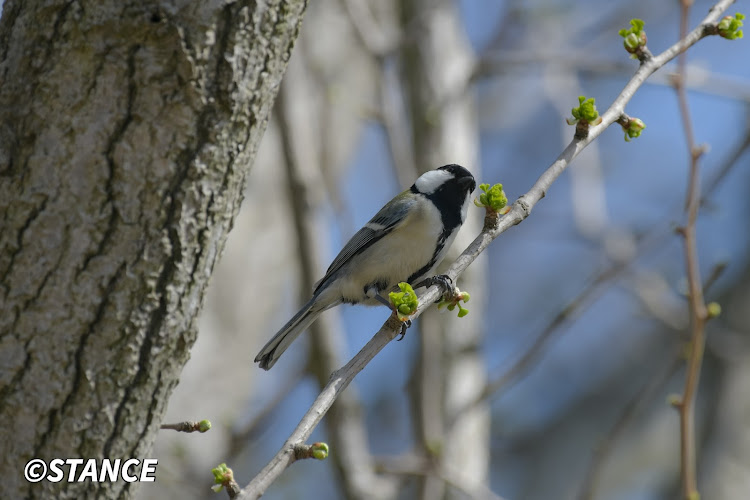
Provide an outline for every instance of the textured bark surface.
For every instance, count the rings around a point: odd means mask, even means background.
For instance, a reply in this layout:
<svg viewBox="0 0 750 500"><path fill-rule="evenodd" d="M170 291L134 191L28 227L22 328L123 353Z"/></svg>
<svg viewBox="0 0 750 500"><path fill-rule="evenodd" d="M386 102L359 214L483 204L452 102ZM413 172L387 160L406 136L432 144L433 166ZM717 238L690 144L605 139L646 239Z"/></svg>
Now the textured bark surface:
<svg viewBox="0 0 750 500"><path fill-rule="evenodd" d="M147 458L169 395L188 356L196 334L194 325L210 275L238 209L245 180L299 28L305 0L152 2L111 0L93 2L14 0L4 2L0 31L0 309L0 438L2 444L0 498L130 498L134 483L25 483L22 466L31 458L78 457Z"/></svg>

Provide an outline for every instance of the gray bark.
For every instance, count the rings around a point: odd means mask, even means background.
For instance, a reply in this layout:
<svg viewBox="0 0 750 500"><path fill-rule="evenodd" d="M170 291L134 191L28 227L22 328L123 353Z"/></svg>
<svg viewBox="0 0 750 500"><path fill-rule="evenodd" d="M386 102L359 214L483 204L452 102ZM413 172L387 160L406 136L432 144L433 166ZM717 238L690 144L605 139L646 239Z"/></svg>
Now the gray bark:
<svg viewBox="0 0 750 500"><path fill-rule="evenodd" d="M242 189L297 34L306 2L302 0L236 1L96 1L11 0L4 3L0 31L0 196L0 414L1 470L0 498L83 497L109 498L133 496L133 483L25 483L21 472L29 458L79 457L148 458L170 392L176 383L196 336L195 323L209 277L240 205Z"/></svg>

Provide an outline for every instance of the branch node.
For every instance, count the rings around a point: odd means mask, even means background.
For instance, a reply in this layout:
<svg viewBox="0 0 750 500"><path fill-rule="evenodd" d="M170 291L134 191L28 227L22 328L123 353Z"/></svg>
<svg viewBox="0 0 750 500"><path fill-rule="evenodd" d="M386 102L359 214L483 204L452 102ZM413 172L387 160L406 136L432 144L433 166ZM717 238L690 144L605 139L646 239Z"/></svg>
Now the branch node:
<svg viewBox="0 0 750 500"><path fill-rule="evenodd" d="M234 478L232 469L227 467L226 463L222 463L217 467L212 469L212 473L214 476L214 485L212 488L215 492L219 492L222 488L226 488L230 499L236 498L241 492L241 490Z"/></svg>
<svg viewBox="0 0 750 500"><path fill-rule="evenodd" d="M647 46L643 46L636 50L635 54L639 61L641 65L643 65L650 61L654 57L650 51Z"/></svg>
<svg viewBox="0 0 750 500"><path fill-rule="evenodd" d="M670 394L667 399L668 404L674 408L678 410L680 410L683 405L683 400L681 395L677 394Z"/></svg>
<svg viewBox="0 0 750 500"><path fill-rule="evenodd" d="M482 231L487 233L491 233L498 227L499 223L500 215L498 212L494 212L489 210L487 210L485 214L483 227Z"/></svg>
<svg viewBox="0 0 750 500"><path fill-rule="evenodd" d="M514 203L514 207L518 207L521 212L521 217L516 224L520 223L523 219L527 218L530 214L532 209L532 205L525 200L525 195L523 195ZM542 197L546 196L546 191L542 191Z"/></svg>

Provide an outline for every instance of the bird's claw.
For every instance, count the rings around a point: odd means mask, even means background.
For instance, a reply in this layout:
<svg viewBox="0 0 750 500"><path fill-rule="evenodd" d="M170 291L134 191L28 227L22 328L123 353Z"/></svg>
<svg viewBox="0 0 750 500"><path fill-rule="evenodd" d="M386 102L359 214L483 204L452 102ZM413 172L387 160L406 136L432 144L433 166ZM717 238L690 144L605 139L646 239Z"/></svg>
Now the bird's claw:
<svg viewBox="0 0 750 500"><path fill-rule="evenodd" d="M435 285L441 288L442 292L439 298L435 302L440 302L447 294L453 293L454 289L453 281L450 276L443 274L441 275L437 275L426 278L418 283L413 288L428 287Z"/></svg>
<svg viewBox="0 0 750 500"><path fill-rule="evenodd" d="M404 337L408 328L410 327L412 323L411 320L406 319L408 320L404 321L403 321L401 325L400 336L397 340L397 341L401 341Z"/></svg>

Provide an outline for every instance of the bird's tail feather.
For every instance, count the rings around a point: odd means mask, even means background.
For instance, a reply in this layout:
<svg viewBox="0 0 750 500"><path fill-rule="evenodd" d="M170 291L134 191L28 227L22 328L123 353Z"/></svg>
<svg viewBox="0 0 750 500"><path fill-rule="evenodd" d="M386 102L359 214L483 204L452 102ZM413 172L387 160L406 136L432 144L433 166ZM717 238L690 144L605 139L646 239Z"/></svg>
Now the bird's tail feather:
<svg viewBox="0 0 750 500"><path fill-rule="evenodd" d="M273 337L261 350L255 358L254 361L259 363L259 366L265 370L269 370L297 337L327 308L314 307L317 298L315 295L311 300L304 305Z"/></svg>

